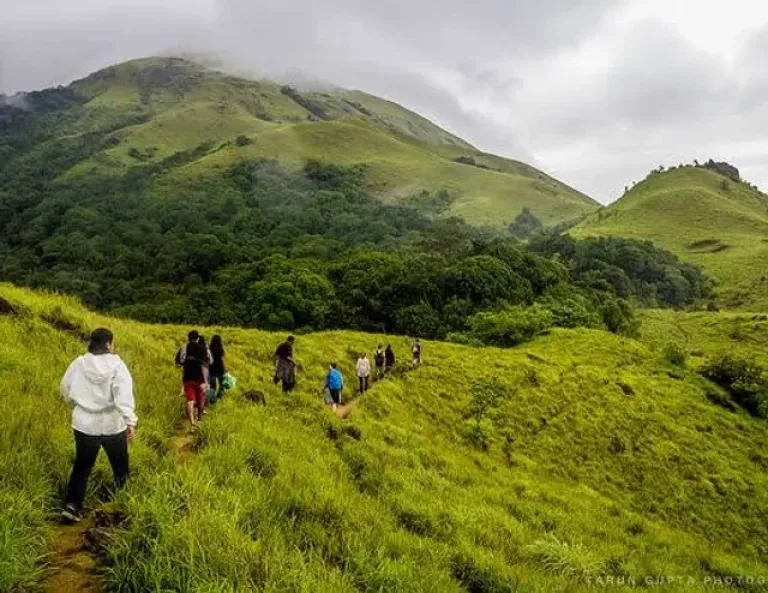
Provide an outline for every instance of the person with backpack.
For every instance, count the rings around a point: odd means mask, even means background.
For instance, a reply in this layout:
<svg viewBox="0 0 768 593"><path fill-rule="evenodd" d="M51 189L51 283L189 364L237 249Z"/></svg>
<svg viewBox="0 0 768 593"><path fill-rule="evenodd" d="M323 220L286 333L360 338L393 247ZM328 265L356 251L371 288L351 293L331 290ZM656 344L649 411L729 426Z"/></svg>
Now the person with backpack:
<svg viewBox="0 0 768 593"><path fill-rule="evenodd" d="M412 361L412 367L415 368L421 364L422 354L422 346L420 340L417 338L414 342L411 349L413 358Z"/></svg>
<svg viewBox="0 0 768 593"><path fill-rule="evenodd" d="M330 393L333 411L337 411L337 407L341 402L341 396L343 389L343 376L336 363L332 363L326 376L325 387Z"/></svg>
<svg viewBox="0 0 768 593"><path fill-rule="evenodd" d="M362 353L356 364L356 370L360 385L360 395L364 394L368 390L371 367L369 360L366 353Z"/></svg>
<svg viewBox="0 0 768 593"><path fill-rule="evenodd" d="M380 343L377 347L375 354L374 359L376 370L376 380L380 380L384 377L385 373L385 367L386 359L385 354L383 348Z"/></svg>
<svg viewBox="0 0 768 593"><path fill-rule="evenodd" d="M204 381L206 385L210 386L210 374L209 370L212 362L212 355L210 350L207 345L206 339L203 335L199 335L198 342L201 345L205 352L204 367Z"/></svg>
<svg viewBox="0 0 768 593"><path fill-rule="evenodd" d="M210 403L214 403L223 397L224 390L222 384L223 377L226 372L224 361L225 353L221 336L217 334L212 337L209 351L211 358L209 369L209 387Z"/></svg>
<svg viewBox="0 0 768 593"><path fill-rule="evenodd" d="M112 469L116 488L122 488L129 476L129 464L128 443L133 440L138 420L135 411L132 377L126 365L114 350L114 335L109 329L101 328L95 330L91 335L87 354L79 357L70 364L60 384L60 390L64 399L72 408L72 428L74 432L76 454L66 493L65 504L62 515L65 520L73 522L80 521L88 480L100 450L104 448Z"/></svg>
<svg viewBox="0 0 768 593"><path fill-rule="evenodd" d="M395 354L392 348L391 344L388 344L385 351L385 373L390 371L394 368L396 360L395 358Z"/></svg>
<svg viewBox="0 0 768 593"><path fill-rule="evenodd" d="M192 430L194 429L204 413L206 396L205 392L206 378L206 366L208 362L208 351L199 342L200 335L197 331L193 330L188 333L188 343L182 350L179 358L183 371L183 387L186 400L186 413Z"/></svg>
<svg viewBox="0 0 768 593"><path fill-rule="evenodd" d="M283 393L290 393L295 387L297 382L296 377L296 364L293 357L295 338L294 336L289 336L286 341L279 345L276 350L274 356L276 363L276 367L274 379L275 384L282 382L282 389Z"/></svg>

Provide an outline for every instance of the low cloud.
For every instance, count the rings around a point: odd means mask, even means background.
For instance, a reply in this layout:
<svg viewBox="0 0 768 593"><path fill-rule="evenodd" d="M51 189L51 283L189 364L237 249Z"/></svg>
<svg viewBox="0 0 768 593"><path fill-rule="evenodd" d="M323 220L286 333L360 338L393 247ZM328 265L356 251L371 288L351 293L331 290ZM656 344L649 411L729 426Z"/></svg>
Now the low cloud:
<svg viewBox="0 0 768 593"><path fill-rule="evenodd" d="M754 181L768 185L768 176L760 165L767 150L756 132L768 124L768 108L763 100L768 83L764 66L768 53L768 31L737 11L750 11L750 0L736 0L719 36L729 44L696 43L693 19L681 0L667 0L668 10L650 10L642 0L599 0L586 4L563 0L542 0L535 3L486 0L470 3L453 0L327 0L287 0L277 3L260 0L162 0L143 6L127 0L11 0L0 23L0 93L62 84L117 61L159 53L205 52L217 56L229 68L254 75L325 81L378 94L412 108L485 150L532 162L604 202L619 196L624 186L659 165L709 158L734 161ZM696 6L700 26L723 12L720 3L704 0ZM734 29L737 21L749 30Z"/></svg>

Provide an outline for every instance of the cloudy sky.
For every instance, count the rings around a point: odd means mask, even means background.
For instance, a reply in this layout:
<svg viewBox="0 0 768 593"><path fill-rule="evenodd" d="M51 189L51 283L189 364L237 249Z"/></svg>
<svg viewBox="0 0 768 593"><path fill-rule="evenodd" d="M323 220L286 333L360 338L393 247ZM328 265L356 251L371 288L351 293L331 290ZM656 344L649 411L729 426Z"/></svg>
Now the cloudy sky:
<svg viewBox="0 0 768 593"><path fill-rule="evenodd" d="M768 188L768 2L754 0L489 0L129 0L2 0L0 24L0 93L29 90L68 82L117 61L160 53L213 52L241 72L282 77L312 77L391 98L423 114L485 150L531 162L607 204L618 196L626 184L642 178L653 167L710 158L734 162L748 179Z"/></svg>

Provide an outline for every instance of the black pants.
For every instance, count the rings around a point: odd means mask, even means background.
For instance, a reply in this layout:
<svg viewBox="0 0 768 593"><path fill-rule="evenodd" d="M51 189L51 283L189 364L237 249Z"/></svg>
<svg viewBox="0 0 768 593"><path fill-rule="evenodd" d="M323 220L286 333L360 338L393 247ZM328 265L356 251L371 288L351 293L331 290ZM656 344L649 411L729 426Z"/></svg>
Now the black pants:
<svg viewBox="0 0 768 593"><path fill-rule="evenodd" d="M361 377L359 378L360 384L360 391L361 393L365 393L368 389L368 387L369 377Z"/></svg>
<svg viewBox="0 0 768 593"><path fill-rule="evenodd" d="M104 448L113 471L116 487L120 488L124 485L129 475L129 461L127 436L125 431L116 435L100 436L91 436L75 430L76 456L69 483L66 499L66 504L74 504L79 510L82 506L89 477L97 458L100 448Z"/></svg>

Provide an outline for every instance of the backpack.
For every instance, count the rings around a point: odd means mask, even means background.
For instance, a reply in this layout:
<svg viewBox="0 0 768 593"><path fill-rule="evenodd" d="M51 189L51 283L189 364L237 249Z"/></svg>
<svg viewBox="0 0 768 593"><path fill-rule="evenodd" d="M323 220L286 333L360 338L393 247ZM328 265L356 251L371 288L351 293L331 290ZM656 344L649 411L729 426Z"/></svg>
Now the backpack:
<svg viewBox="0 0 768 593"><path fill-rule="evenodd" d="M383 352L379 351L377 351L375 355L375 365L379 367L384 365L385 361L385 356Z"/></svg>

